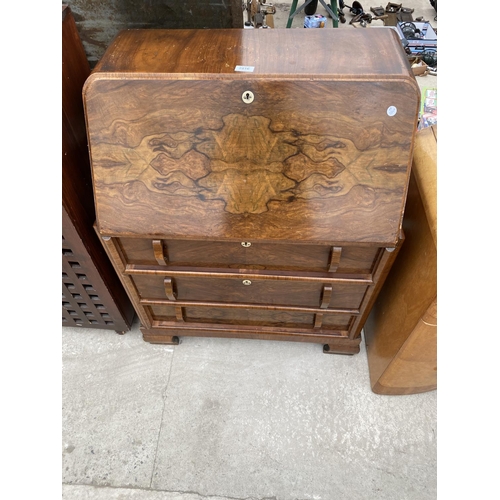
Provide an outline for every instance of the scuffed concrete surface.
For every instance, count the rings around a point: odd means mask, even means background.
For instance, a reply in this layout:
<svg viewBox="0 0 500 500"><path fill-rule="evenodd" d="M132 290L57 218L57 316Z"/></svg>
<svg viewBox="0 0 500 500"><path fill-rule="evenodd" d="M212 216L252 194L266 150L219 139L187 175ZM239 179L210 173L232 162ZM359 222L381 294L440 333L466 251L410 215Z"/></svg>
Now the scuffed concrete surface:
<svg viewBox="0 0 500 500"><path fill-rule="evenodd" d="M436 488L436 393L395 397L379 396L371 392L365 351L354 357L322 355L320 346L306 344L187 338L175 354L167 396L171 403L165 409L152 485L156 489L180 491L194 490L202 494L214 494L245 498L250 495L260 498L276 496L277 500L347 498L351 499L420 500L435 498Z"/></svg>
<svg viewBox="0 0 500 500"><path fill-rule="evenodd" d="M62 491L62 496L63 500L69 500L73 499L84 500L240 500L231 497L211 496L205 496L192 492L172 492L149 490L145 490L118 488L64 485ZM254 497L248 497L242 500L276 500L276 497L265 499L258 499Z"/></svg>
<svg viewBox="0 0 500 500"><path fill-rule="evenodd" d="M74 483L149 487L164 406L164 391L168 382L173 349L146 344L140 337L137 324L129 334L121 336L109 331L71 328L63 328L62 461L63 483Z"/></svg>
<svg viewBox="0 0 500 500"><path fill-rule="evenodd" d="M181 338L181 344L174 347L144 343L136 324L130 333L120 337L112 332L63 328L63 499L98 499L197 500L201 498L224 499L327 500L339 499L394 500L430 500L436 498L436 391L413 396L378 396L371 391L364 342L356 356L324 355L320 344L227 339Z"/></svg>

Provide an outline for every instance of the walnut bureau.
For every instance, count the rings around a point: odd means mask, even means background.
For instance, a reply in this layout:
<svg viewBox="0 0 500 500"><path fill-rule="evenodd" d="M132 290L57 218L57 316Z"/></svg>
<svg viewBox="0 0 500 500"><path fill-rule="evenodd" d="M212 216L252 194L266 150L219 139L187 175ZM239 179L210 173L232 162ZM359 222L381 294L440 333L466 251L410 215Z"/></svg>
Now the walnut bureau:
<svg viewBox="0 0 500 500"><path fill-rule="evenodd" d="M323 343L325 353L359 353L361 331L370 309L403 241L402 225L420 98L420 92L396 33L391 30L229 30L130 30L119 32L87 81L83 90L96 209L96 229L135 307L145 340L154 343L177 343L181 336L216 336Z"/></svg>

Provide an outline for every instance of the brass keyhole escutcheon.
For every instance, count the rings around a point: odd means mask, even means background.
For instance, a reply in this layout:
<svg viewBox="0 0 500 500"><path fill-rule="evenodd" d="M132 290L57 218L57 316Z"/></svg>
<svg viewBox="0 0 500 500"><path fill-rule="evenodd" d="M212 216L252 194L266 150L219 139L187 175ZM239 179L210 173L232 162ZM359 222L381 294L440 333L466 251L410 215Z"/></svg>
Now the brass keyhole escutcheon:
<svg viewBox="0 0 500 500"><path fill-rule="evenodd" d="M254 97L255 97L252 91L245 91L244 93L243 91L242 98L243 102L247 103L248 104L252 103L254 101Z"/></svg>
<svg viewBox="0 0 500 500"><path fill-rule="evenodd" d="M251 246L251 242L241 242L241 246L245 247L246 248L250 247Z"/></svg>
<svg viewBox="0 0 500 500"><path fill-rule="evenodd" d="M243 285L251 285L252 281L251 283L251 280L244 280L242 281Z"/></svg>

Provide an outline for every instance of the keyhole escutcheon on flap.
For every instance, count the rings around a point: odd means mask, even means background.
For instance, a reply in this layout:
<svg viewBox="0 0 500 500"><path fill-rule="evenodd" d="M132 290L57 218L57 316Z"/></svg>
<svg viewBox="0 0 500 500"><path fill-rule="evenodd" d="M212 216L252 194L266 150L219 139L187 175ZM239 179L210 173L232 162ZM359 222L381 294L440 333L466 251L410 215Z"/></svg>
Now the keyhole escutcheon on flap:
<svg viewBox="0 0 500 500"><path fill-rule="evenodd" d="M243 102L247 103L248 104L252 103L254 100L254 96L253 92L249 91L245 91L244 93L243 91L242 98Z"/></svg>

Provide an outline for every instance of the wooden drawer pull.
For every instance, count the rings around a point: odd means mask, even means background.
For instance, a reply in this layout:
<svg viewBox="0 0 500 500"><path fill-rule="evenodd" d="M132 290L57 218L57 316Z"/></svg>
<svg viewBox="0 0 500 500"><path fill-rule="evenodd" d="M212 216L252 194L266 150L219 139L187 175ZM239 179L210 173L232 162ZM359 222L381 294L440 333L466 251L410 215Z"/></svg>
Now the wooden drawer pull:
<svg viewBox="0 0 500 500"><path fill-rule="evenodd" d="M175 301L177 297L175 296L177 295L174 290L173 282L172 278L165 278L164 281L164 286L166 295L169 300Z"/></svg>
<svg viewBox="0 0 500 500"><path fill-rule="evenodd" d="M329 269L327 270L330 272L336 272L339 265L342 251L342 247L332 247L330 257Z"/></svg>
<svg viewBox="0 0 500 500"><path fill-rule="evenodd" d="M161 240L152 240L152 244L155 258L158 264L163 266L167 266L168 264L168 257L166 251L163 244Z"/></svg>
<svg viewBox="0 0 500 500"><path fill-rule="evenodd" d="M331 300L332 292L333 289L331 285L324 285L320 307L321 309L325 309L328 308Z"/></svg>
<svg viewBox="0 0 500 500"><path fill-rule="evenodd" d="M177 306L175 308L176 320L180 322L184 322L185 321L183 307Z"/></svg>
<svg viewBox="0 0 500 500"><path fill-rule="evenodd" d="M322 313L318 313L314 315L314 328L317 329L321 328L323 322L323 318L324 314Z"/></svg>
<svg viewBox="0 0 500 500"><path fill-rule="evenodd" d="M320 309L326 309L329 307L331 299L333 289L332 285L323 285L323 291L320 305ZM324 313L316 313L314 316L314 328L317 329L321 328L323 321Z"/></svg>

